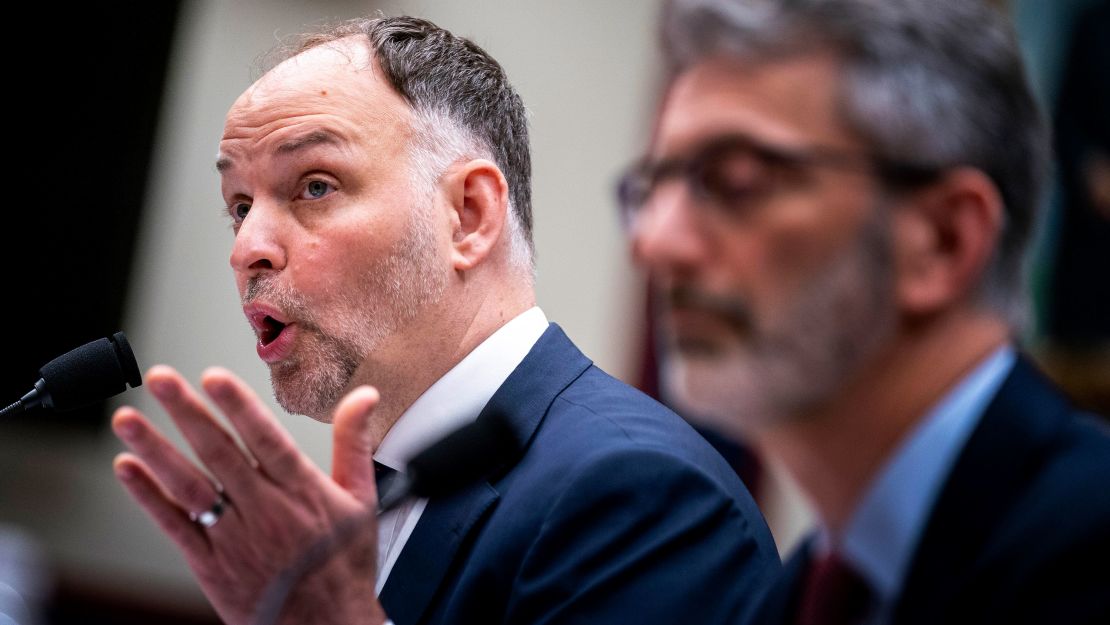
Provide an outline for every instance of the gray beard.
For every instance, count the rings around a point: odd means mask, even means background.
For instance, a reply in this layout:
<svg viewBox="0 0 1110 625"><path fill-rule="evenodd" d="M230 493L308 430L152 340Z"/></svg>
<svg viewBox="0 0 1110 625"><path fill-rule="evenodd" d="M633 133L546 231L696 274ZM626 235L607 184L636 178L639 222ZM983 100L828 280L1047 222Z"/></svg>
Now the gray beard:
<svg viewBox="0 0 1110 625"><path fill-rule="evenodd" d="M672 340L662 362L662 385L668 399L688 417L739 439L748 438L754 429L795 419L827 401L879 349L895 328L893 263L887 210L880 205L850 248L796 291L794 301L774 319L758 319L744 300L734 297L720 304L719 315L748 329L747 335L715 349L685 349Z"/></svg>
<svg viewBox="0 0 1110 625"><path fill-rule="evenodd" d="M297 349L290 357L269 367L275 400L290 414L301 414L323 422L330 422L334 408L342 397L354 387L355 376L381 344L442 298L447 286L448 274L441 268L435 253L436 245L431 227L430 204L425 210L415 208L406 234L352 291L335 297L326 329L301 295L275 277L263 275L248 282L245 303L262 296L296 319L300 333ZM363 373L373 378L373 371Z"/></svg>

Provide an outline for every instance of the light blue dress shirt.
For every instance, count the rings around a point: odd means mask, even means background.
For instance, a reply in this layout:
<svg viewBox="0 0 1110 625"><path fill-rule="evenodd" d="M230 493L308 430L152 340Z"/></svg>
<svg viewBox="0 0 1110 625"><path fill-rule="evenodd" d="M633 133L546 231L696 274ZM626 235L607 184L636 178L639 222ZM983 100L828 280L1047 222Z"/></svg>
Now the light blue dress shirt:
<svg viewBox="0 0 1110 625"><path fill-rule="evenodd" d="M910 563L935 501L960 453L989 403L1014 365L1017 356L1012 348L1006 345L994 352L942 398L916 426L899 446L865 493L839 540L833 539L825 529L818 529L817 556L835 546L843 559L867 581L873 594L873 609L866 621L870 625L889 622L892 609L899 596Z"/></svg>

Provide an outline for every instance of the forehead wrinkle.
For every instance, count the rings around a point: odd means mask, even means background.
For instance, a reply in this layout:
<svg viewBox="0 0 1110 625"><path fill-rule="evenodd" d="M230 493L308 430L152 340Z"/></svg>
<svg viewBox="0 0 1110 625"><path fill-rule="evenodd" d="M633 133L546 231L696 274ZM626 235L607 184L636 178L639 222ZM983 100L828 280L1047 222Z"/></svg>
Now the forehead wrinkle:
<svg viewBox="0 0 1110 625"><path fill-rule="evenodd" d="M228 131L222 139L216 169L222 173L232 169L235 161L241 158L251 160L257 157L285 156L320 146L332 146L348 153L356 146L372 147L390 143L392 139L399 136L405 139L411 135L411 123L395 114L385 114L375 111L354 118L327 113L309 113L272 118L260 125L248 127L244 124L229 124Z"/></svg>
<svg viewBox="0 0 1110 625"><path fill-rule="evenodd" d="M290 134L286 132L314 117L321 118L322 131L345 141L348 149L355 144L380 145L399 139L405 144L413 131L411 106L383 79L374 62L359 63L358 54L349 54L350 50L322 46L289 59L263 76L241 95L228 113L216 166L221 174L234 168L234 159L251 158L254 148ZM306 136L287 139L268 155L286 153L311 145L331 143L324 135L313 136L314 130ZM371 56L363 49L367 62Z"/></svg>
<svg viewBox="0 0 1110 625"><path fill-rule="evenodd" d="M222 140L261 139L270 134L275 126L295 124L313 117L327 118L330 125L338 125L339 135L360 135L391 126L406 133L411 126L411 108L392 88L381 84L351 84L341 85L333 83L325 86L314 85L295 88L284 86L274 89L256 90L247 98L245 93L228 114Z"/></svg>

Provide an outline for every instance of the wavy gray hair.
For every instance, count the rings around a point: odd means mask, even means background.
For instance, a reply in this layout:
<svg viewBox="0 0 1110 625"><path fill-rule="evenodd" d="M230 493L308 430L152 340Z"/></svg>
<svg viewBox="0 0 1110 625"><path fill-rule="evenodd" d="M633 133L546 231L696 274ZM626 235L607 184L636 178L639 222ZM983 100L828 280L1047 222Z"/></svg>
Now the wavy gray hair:
<svg viewBox="0 0 1110 625"><path fill-rule="evenodd" d="M1005 223L1000 243L979 286L979 302L1004 315L1018 329L1027 323L1028 309L1025 291L1026 253L1037 219L1048 170L1049 133L1042 111L1031 91L1012 27L1007 17L982 0L925 1L919 0L674 0L665 7L663 26L665 53L672 77L707 57L724 56L755 63L821 51L834 51L843 63L838 112L847 126L868 140L876 156L943 169L967 165L988 174L998 188L1005 205Z"/></svg>

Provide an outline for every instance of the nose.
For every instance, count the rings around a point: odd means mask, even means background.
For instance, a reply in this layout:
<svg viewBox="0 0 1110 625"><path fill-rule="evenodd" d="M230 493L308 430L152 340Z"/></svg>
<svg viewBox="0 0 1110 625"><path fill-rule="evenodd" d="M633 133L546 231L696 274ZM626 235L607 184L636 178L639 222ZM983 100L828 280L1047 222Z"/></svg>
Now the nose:
<svg viewBox="0 0 1110 625"><path fill-rule="evenodd" d="M287 258L284 231L277 210L261 202L256 201L240 224L234 242L230 259L230 263L237 276L248 279L268 271L280 271L286 266Z"/></svg>
<svg viewBox="0 0 1110 625"><path fill-rule="evenodd" d="M699 218L688 192L680 185L661 185L640 211L631 229L632 253L636 263L653 270L683 271L695 266L705 258L710 243L707 238L704 224Z"/></svg>

